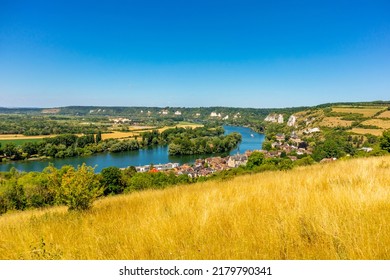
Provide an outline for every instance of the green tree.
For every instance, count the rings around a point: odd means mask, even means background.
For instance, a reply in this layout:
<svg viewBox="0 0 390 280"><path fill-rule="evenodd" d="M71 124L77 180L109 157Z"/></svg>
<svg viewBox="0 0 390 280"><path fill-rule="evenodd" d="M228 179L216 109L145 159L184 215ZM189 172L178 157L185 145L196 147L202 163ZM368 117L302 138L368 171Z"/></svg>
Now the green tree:
<svg viewBox="0 0 390 280"><path fill-rule="evenodd" d="M8 157L12 158L16 160L21 159L21 155L18 149L14 143L6 143L3 149L3 151L7 157Z"/></svg>
<svg viewBox="0 0 390 280"><path fill-rule="evenodd" d="M255 151L249 156L248 161L246 165L247 169L252 169L256 166L260 166L263 163L264 159L264 154L260 152Z"/></svg>
<svg viewBox="0 0 390 280"><path fill-rule="evenodd" d="M129 186L128 190L130 191L137 190L141 190L145 189L150 188L153 186L153 182L152 180L151 173L136 173L129 181Z"/></svg>
<svg viewBox="0 0 390 280"><path fill-rule="evenodd" d="M264 150L270 151L272 148L272 142L267 140L263 142L262 147Z"/></svg>
<svg viewBox="0 0 390 280"><path fill-rule="evenodd" d="M390 130L386 130L388 131L384 131L381 138L380 139L380 146L382 150L386 150L384 151L390 152Z"/></svg>
<svg viewBox="0 0 390 280"><path fill-rule="evenodd" d="M118 194L122 192L123 192L124 188L124 183L123 183L121 170L117 167L111 166L113 167L104 168L101 173L101 183L104 189L104 194L107 195L111 193Z"/></svg>
<svg viewBox="0 0 390 280"><path fill-rule="evenodd" d="M1 215L7 212L8 208L8 203L4 195L2 194L0 194L0 215Z"/></svg>
<svg viewBox="0 0 390 280"><path fill-rule="evenodd" d="M295 166L304 166L313 164L315 162L311 156L309 155L306 156L300 159L297 159L294 163Z"/></svg>
<svg viewBox="0 0 390 280"><path fill-rule="evenodd" d="M128 167L123 171L123 175L127 177L131 177L135 175L137 172L136 168L134 166L130 166Z"/></svg>
<svg viewBox="0 0 390 280"><path fill-rule="evenodd" d="M98 143L102 141L102 134L100 130L99 130L96 136L96 143Z"/></svg>
<svg viewBox="0 0 390 280"><path fill-rule="evenodd" d="M24 189L22 185L18 184L17 180L14 178L7 182L7 187L5 193L5 198L7 202L8 206L8 209L23 210L25 209L27 204L26 199L26 197Z"/></svg>
<svg viewBox="0 0 390 280"><path fill-rule="evenodd" d="M345 155L345 153L344 148L346 143L337 138L336 139L328 138L322 143L316 146L315 150L313 154L313 158L317 161L319 161L324 158L339 158Z"/></svg>
<svg viewBox="0 0 390 280"><path fill-rule="evenodd" d="M84 163L75 170L73 167L69 168L67 172L62 176L60 192L60 198L61 202L68 206L70 210L86 210L90 209L94 201L98 197L103 193L100 183L97 177L94 173L94 168L88 166Z"/></svg>

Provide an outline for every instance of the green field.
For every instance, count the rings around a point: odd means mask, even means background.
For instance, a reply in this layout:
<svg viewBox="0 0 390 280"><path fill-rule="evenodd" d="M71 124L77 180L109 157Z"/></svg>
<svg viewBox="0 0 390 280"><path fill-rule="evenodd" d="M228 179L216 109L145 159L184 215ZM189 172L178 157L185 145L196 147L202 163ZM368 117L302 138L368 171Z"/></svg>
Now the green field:
<svg viewBox="0 0 390 280"><path fill-rule="evenodd" d="M8 143L14 143L16 145L22 145L27 142L37 142L42 141L43 138L37 138L33 139L14 139L4 140L0 140L1 147L7 144Z"/></svg>

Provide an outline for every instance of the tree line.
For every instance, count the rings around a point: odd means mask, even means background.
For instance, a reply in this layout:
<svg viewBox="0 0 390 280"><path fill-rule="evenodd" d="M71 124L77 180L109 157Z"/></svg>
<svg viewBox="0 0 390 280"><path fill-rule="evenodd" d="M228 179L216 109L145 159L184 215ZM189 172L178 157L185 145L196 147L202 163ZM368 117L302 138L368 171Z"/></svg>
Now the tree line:
<svg viewBox="0 0 390 280"><path fill-rule="evenodd" d="M232 133L225 136L222 135L218 136L207 136L194 138L192 139L187 136L182 136L174 138L169 146L168 150L170 155L185 155L202 154L219 153L223 153L228 152L235 148L242 139L242 136L238 133Z"/></svg>

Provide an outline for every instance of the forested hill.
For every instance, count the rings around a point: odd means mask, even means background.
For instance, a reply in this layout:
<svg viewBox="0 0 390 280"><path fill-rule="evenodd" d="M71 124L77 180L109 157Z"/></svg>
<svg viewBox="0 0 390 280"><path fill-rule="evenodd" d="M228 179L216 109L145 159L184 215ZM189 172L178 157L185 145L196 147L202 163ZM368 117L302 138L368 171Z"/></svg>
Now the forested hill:
<svg viewBox="0 0 390 280"><path fill-rule="evenodd" d="M69 106L67 107L45 108L10 108L0 107L0 114L48 114L82 116L94 115L103 116L142 115L142 114L151 116L155 115L174 116L181 116L194 115L198 114L199 117L205 116L209 116L213 113L224 115L241 113L239 114L265 115L264 116L276 110L287 113L291 113L308 109L309 107L274 108L249 108L227 107L146 107L117 107L95 106Z"/></svg>
<svg viewBox="0 0 390 280"><path fill-rule="evenodd" d="M292 113L314 108L320 108L340 105L347 106L362 106L377 105L390 106L390 101L369 101L365 102L349 102L329 103L312 106L306 106L282 108L251 108L229 107L158 107L136 106L124 106L120 107L114 106L73 106L46 108L25 108L27 107L14 108L0 107L0 114L49 114L72 115L80 115L78 116L89 115L114 116L121 115L132 115L147 114L151 115L158 114L162 114L166 111L166 116L172 115L177 116L182 116L198 114L199 117L206 116L210 116L213 112L222 116L239 113L241 114L264 115L264 116L276 111L282 113Z"/></svg>

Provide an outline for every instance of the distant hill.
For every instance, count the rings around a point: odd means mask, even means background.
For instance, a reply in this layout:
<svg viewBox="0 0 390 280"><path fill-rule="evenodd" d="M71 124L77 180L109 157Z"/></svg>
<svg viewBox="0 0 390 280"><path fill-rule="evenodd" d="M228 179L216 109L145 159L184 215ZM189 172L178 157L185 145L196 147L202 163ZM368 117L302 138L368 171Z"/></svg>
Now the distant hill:
<svg viewBox="0 0 390 280"><path fill-rule="evenodd" d="M228 180L213 181L155 191L147 191L106 198L96 202L92 211L83 213L69 213L62 207L18 213L10 213L0 216L0 259L197 259L370 259L390 259L390 217L390 179L388 172L390 165L390 156L349 160L298 168L288 171L280 171L241 176Z"/></svg>
<svg viewBox="0 0 390 280"><path fill-rule="evenodd" d="M293 113L295 117L293 127L302 132L316 127L322 130L337 129L361 135L368 134L378 136L382 135L383 131L390 128L390 104L387 102L378 102L352 103L343 103L322 105L310 108L299 112Z"/></svg>
<svg viewBox="0 0 390 280"><path fill-rule="evenodd" d="M195 123L209 121L216 122L220 124L225 123L236 125L241 125L250 126L258 131L263 132L267 124L267 120L275 119L275 116L281 116L280 119L286 126L292 114L296 117L293 127L302 132L302 131L316 127L323 129L341 129L359 135L369 134L377 136L381 135L384 130L390 128L390 113L388 113L390 106L390 101L373 101L369 102L353 102L331 103L308 107L274 108L249 108L227 107L196 107L192 108L176 107L123 107L101 106L73 106L53 108L0 108L0 114L38 115L53 118L60 115L60 116L100 118L115 117L124 117L130 119L135 124L143 123L144 124L151 120L165 120L173 122L187 121Z"/></svg>
<svg viewBox="0 0 390 280"><path fill-rule="evenodd" d="M147 113L149 111L152 113L157 113L166 110L173 114L177 111L184 112L202 112L205 114L209 115L213 112L217 112L236 111L255 112L265 114L275 111L288 112L293 112L300 111L312 108L322 108L336 106L390 106L390 101L369 101L365 102L350 102L330 103L313 106L287 107L288 108L251 108L229 107L172 107L166 106L158 107L136 106L71 106L48 108L22 108L12 108L0 107L0 113L5 114L48 114L81 115L110 115L133 114Z"/></svg>

